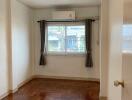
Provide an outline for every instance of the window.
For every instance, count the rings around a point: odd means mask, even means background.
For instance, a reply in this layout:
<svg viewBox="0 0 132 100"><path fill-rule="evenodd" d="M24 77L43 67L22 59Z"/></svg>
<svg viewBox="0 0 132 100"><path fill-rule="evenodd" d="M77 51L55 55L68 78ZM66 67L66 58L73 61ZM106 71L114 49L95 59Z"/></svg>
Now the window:
<svg viewBox="0 0 132 100"><path fill-rule="evenodd" d="M48 53L60 53L64 54L73 53L71 54L76 53L74 54L79 53L85 53L85 25L81 23L68 23L70 24L65 23L61 23L57 24L53 23L52 24L48 24L48 28L46 29L48 29L47 36L48 38L47 43L48 41L47 45Z"/></svg>
<svg viewBox="0 0 132 100"><path fill-rule="evenodd" d="M128 51L132 51L132 24L126 24L124 25L123 26L123 51L128 52Z"/></svg>

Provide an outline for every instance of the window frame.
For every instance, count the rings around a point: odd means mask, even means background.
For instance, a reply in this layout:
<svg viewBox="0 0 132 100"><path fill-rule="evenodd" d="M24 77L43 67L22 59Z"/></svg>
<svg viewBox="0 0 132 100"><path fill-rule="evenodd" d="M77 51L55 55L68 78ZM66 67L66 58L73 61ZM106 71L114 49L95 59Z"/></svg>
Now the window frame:
<svg viewBox="0 0 132 100"><path fill-rule="evenodd" d="M46 49L46 51L48 55L56 55L56 56L60 55L64 56L62 55L68 55L72 56L76 55L74 56L79 55L80 57L80 55L84 56L86 53L86 47L84 52L67 52L66 44L66 40L67 32L66 31L68 30L65 29L65 47L64 45L65 49L64 47L64 52L58 52L50 51L52 52L48 51L48 26L56 26L54 25L59 26L76 26L81 25L79 26L84 25L85 28L85 23L83 22L48 22L46 26L46 43L45 41L46 45L45 43Z"/></svg>
<svg viewBox="0 0 132 100"><path fill-rule="evenodd" d="M132 24L129 23L125 23L123 24L122 40L124 41L122 42L122 51L123 53L132 53L132 47L129 47L129 48L124 48L125 45L124 44L124 43L129 41L129 42L132 42L132 37L131 36L128 37L128 36L124 35L125 33L124 33L124 28L126 28L126 27L132 27ZM127 39L126 39L127 36ZM126 33L126 34L128 34Z"/></svg>

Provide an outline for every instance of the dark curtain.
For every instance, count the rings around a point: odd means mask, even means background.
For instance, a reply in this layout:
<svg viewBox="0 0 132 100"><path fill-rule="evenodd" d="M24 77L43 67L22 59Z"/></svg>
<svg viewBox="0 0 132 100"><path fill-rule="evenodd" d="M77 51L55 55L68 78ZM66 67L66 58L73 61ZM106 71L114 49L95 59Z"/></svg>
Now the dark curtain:
<svg viewBox="0 0 132 100"><path fill-rule="evenodd" d="M93 67L92 53L92 20L90 19L86 19L85 22L85 38L86 44L85 42L86 46L86 67Z"/></svg>
<svg viewBox="0 0 132 100"><path fill-rule="evenodd" d="M42 21L40 21L40 26L41 40L41 52L40 61L40 65L46 65L46 56L45 43L45 33L46 25L46 21L44 20Z"/></svg>

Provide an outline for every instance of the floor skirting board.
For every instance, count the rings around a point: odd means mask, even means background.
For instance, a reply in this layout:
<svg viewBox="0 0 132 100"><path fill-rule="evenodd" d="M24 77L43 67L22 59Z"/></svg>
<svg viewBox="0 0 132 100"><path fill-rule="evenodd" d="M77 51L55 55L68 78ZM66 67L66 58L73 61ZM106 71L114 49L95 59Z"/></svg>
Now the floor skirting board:
<svg viewBox="0 0 132 100"><path fill-rule="evenodd" d="M20 88L27 83L33 79L33 77L30 78L20 83L17 87L18 88L12 89L14 90L9 90L9 91L0 96L0 100L4 98L10 94L13 93L17 92L19 88Z"/></svg>
<svg viewBox="0 0 132 100"><path fill-rule="evenodd" d="M54 76L40 75L34 75L33 78L47 78L56 79L60 79L73 80L78 80L91 81L100 82L100 79L92 78L88 78L76 77L72 77L58 76Z"/></svg>
<svg viewBox="0 0 132 100"><path fill-rule="evenodd" d="M0 96L0 100L4 98L10 94L13 93L17 92L19 88L18 87L12 90L7 91L7 92ZM26 84L26 83L25 82L25 84Z"/></svg>
<svg viewBox="0 0 132 100"><path fill-rule="evenodd" d="M100 100L108 100L107 97L100 97Z"/></svg>
<svg viewBox="0 0 132 100"><path fill-rule="evenodd" d="M4 98L10 94L10 91L9 91L5 93L0 96L0 100Z"/></svg>

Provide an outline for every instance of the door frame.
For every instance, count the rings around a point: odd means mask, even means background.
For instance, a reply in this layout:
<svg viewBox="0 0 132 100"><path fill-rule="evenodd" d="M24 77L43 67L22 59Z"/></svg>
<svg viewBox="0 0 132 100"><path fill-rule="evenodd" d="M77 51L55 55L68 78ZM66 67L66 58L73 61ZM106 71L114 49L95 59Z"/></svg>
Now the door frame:
<svg viewBox="0 0 132 100"><path fill-rule="evenodd" d="M114 85L114 81L117 80L121 81L122 79L122 52L121 48L122 42L122 34L123 16L123 0L101 0L101 24L100 39L101 45L100 50L101 48L100 53L101 60L100 63L100 74L101 72L100 79L100 96L104 98L101 98L101 100L103 100L107 98L109 100L121 100L122 92L122 88L120 87L115 87Z"/></svg>

